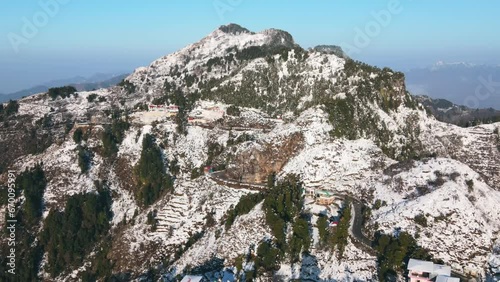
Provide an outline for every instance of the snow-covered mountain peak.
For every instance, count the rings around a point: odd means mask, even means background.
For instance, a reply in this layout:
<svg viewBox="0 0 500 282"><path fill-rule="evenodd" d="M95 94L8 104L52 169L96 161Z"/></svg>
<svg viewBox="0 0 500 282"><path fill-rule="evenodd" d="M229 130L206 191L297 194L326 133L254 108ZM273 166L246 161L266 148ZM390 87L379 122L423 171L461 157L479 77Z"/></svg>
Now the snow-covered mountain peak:
<svg viewBox="0 0 500 282"><path fill-rule="evenodd" d="M272 45L281 45L289 47L294 47L295 43L293 38L291 34L285 31L278 29L273 29L267 29L261 32L259 32L270 37L271 41L269 43Z"/></svg>
<svg viewBox="0 0 500 282"><path fill-rule="evenodd" d="M256 33L235 24L222 26L215 30L198 42L187 47L182 50L189 51L194 51L191 49L206 49L210 51L215 55L219 55L231 48L235 48L239 50L253 46L258 46L281 43L286 46L293 42L291 35L283 31L272 29L265 30L261 32Z"/></svg>
<svg viewBox="0 0 500 282"><path fill-rule="evenodd" d="M323 53L330 54L334 54L339 57L344 58L348 58L347 54L346 54L340 46L334 45L319 45L314 47L313 46L312 50Z"/></svg>
<svg viewBox="0 0 500 282"><path fill-rule="evenodd" d="M290 48L299 47L295 43L292 36L288 32L276 29L269 29L259 32L252 32L236 24L228 24L220 27L209 34L197 42L189 45L176 52L165 56L154 61L146 68L137 68L126 80L135 85L140 92L151 94L158 91L164 84L166 76L174 76L182 78L186 76L195 76L199 79L202 73L203 67L215 65L239 65L243 58L237 55L252 56L265 49L271 49ZM212 78L213 75L220 77L220 74L209 74L207 78ZM224 72L227 74L231 67L227 67ZM255 50L251 50L252 46Z"/></svg>
<svg viewBox="0 0 500 282"><path fill-rule="evenodd" d="M220 26L217 30L219 30L225 33L232 34L234 34L247 33L251 34L254 33L245 28L240 26L240 25L232 23L229 24Z"/></svg>
<svg viewBox="0 0 500 282"><path fill-rule="evenodd" d="M258 32L254 32L240 26L241 25L231 23L220 27L201 40L203 42L216 40L217 41L221 41L228 44L227 48L236 47L241 50L243 48L251 46L264 45L293 47L296 45L291 34L283 30L272 28ZM241 39L241 45L239 42L235 42L235 38Z"/></svg>

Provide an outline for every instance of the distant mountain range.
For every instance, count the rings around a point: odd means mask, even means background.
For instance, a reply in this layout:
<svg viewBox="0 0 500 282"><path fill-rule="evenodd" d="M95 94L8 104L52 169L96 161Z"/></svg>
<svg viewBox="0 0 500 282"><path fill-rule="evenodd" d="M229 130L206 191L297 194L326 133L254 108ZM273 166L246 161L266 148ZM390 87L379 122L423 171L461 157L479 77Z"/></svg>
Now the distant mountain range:
<svg viewBox="0 0 500 282"><path fill-rule="evenodd" d="M439 62L430 67L410 70L405 73L407 86L411 93L415 95L424 95L435 98L440 98L448 100L458 105L464 105L470 108L494 108L500 111L500 66L481 65L477 65L466 63L449 63Z"/></svg>
<svg viewBox="0 0 500 282"><path fill-rule="evenodd" d="M87 91L95 89L104 88L116 85L129 74L110 74L98 73L89 77L77 76L72 78L56 80L51 81L23 90L8 94L0 94L0 103L5 102L9 100L16 100L21 98L27 96L47 91L50 87L57 87L61 86L70 85L74 86L78 91Z"/></svg>
<svg viewBox="0 0 500 282"><path fill-rule="evenodd" d="M445 99L434 99L427 96L413 96L419 102L440 121L461 126L471 126L479 124L496 122L500 122L500 111L492 108L475 109L460 105L457 105Z"/></svg>

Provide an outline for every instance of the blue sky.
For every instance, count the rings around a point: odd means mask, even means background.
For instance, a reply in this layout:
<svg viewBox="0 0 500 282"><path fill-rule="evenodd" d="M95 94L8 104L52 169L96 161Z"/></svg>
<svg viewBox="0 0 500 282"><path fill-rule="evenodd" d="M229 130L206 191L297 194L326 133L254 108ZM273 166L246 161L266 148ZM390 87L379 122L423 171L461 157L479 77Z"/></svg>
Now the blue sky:
<svg viewBox="0 0 500 282"><path fill-rule="evenodd" d="M283 29L291 33L298 44L306 48L321 44L331 44L356 47L356 39L363 33L366 39L351 57L380 66L389 66L399 70L430 65L439 60L499 64L500 37L498 36L500 1L485 1L445 0L441 1L421 0L371 0L359 1L337 0L332 1L316 0L307 1L253 0L200 0L196 1L164 0L139 1L119 0L20 0L16 1L0 1L0 92L6 93L26 88L49 80L66 78L78 75L88 76L98 72L125 72L149 63L156 58L174 51L200 39L221 25L234 22L256 32L271 27ZM36 31L30 33L27 22L34 25ZM382 21L373 14L385 15ZM50 3L51 10L43 8Z"/></svg>

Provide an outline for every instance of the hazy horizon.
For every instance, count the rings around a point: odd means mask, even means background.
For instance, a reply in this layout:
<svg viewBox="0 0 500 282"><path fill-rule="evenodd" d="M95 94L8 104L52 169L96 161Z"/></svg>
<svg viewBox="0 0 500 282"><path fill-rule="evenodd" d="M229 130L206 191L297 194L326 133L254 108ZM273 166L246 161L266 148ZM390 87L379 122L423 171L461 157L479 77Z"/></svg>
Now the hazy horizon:
<svg viewBox="0 0 500 282"><path fill-rule="evenodd" d="M0 19L0 33L2 37L0 48L0 92L5 94L28 88L47 81L104 73L132 72L136 67L145 66L157 58L168 54L199 40L221 25L235 23L256 32L269 28L278 28L289 32L298 44L305 48L321 45L340 45L355 59L380 67L387 66L400 71L432 65L438 61L496 65L500 64L500 59L495 52L500 49L500 39L490 35L495 34L494 22L500 23L495 11L500 7L500 3L442 2L423 1L416 3L408 0L366 1L354 3L343 1L310 4L302 2L291 3L235 0L195 1L196 5L187 5L180 1L137 3L111 1L107 2L59 0L42 0L28 3L6 2L0 4L6 15ZM263 19L255 22L255 16ZM483 19L477 22L478 15Z"/></svg>

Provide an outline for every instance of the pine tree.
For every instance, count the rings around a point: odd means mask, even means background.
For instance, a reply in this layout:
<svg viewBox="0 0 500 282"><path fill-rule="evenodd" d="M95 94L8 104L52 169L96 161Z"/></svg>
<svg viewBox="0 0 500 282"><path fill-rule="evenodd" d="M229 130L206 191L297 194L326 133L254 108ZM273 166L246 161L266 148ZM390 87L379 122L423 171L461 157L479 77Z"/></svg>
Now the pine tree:
<svg viewBox="0 0 500 282"><path fill-rule="evenodd" d="M141 156L135 169L135 173L137 177L141 187L138 192L138 199L143 205L147 206L155 202L164 192L172 189L173 185L171 177L166 172L166 167L164 163L161 150L155 141L152 135L146 134L143 140Z"/></svg>

